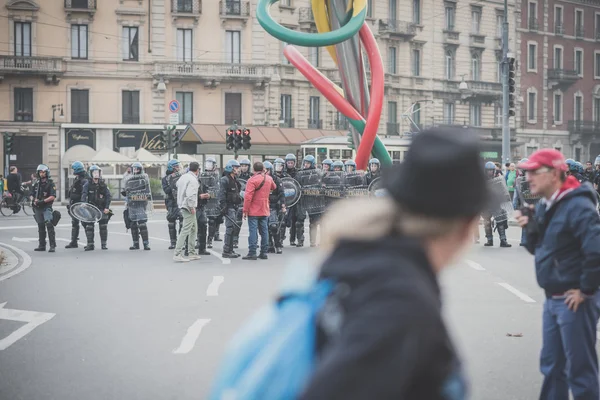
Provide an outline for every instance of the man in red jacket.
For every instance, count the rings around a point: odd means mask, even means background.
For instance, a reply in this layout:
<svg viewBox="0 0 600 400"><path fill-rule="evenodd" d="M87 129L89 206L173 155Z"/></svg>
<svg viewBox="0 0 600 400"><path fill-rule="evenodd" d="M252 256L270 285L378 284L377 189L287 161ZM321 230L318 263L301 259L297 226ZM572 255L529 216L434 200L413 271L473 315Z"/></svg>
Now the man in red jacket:
<svg viewBox="0 0 600 400"><path fill-rule="evenodd" d="M268 259L267 253L268 249L268 218L270 214L269 201L269 195L272 190L276 189L276 185L271 177L265 173L264 167L262 162L255 162L253 167L255 174L247 181L244 198L243 213L244 219L248 218L249 234L249 252L247 256L243 257L244 260ZM258 231L260 231L261 239L261 249L258 258L256 253L258 238Z"/></svg>

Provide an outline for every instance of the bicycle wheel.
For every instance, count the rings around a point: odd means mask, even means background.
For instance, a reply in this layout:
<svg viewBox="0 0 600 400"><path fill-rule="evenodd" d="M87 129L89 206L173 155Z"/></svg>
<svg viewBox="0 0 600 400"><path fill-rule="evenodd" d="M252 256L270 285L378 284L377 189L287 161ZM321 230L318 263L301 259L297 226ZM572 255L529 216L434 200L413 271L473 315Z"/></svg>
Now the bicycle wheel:
<svg viewBox="0 0 600 400"><path fill-rule="evenodd" d="M12 215L13 215L13 210L6 204L6 200L3 199L0 203L0 212L3 216L8 217Z"/></svg>
<svg viewBox="0 0 600 400"><path fill-rule="evenodd" d="M24 202L21 204L21 208L25 215L30 216L34 215L33 214L33 211L30 205L28 202Z"/></svg>

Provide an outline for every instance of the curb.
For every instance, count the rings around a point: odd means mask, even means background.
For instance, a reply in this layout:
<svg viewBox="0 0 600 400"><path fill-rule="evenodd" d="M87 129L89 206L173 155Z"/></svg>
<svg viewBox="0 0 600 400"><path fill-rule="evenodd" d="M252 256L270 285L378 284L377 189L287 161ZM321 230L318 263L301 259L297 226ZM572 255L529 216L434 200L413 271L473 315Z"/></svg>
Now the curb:
<svg viewBox="0 0 600 400"><path fill-rule="evenodd" d="M4 258L3 264L0 264L0 282L10 278L26 270L32 263L31 257L24 251L11 245L4 243L0 243L0 248L2 251Z"/></svg>

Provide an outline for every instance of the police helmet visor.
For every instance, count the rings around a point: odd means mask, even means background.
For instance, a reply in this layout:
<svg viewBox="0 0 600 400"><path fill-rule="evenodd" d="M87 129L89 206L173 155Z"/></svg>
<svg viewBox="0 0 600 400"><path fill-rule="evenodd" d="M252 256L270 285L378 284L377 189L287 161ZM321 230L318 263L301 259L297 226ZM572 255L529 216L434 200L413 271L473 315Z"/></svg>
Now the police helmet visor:
<svg viewBox="0 0 600 400"><path fill-rule="evenodd" d="M213 171L214 167L214 163L211 161L206 161L205 164L205 170L208 171Z"/></svg>
<svg viewBox="0 0 600 400"><path fill-rule="evenodd" d="M312 163L308 161L304 161L303 166L304 170L305 169L311 168L313 164Z"/></svg>
<svg viewBox="0 0 600 400"><path fill-rule="evenodd" d="M92 177L95 179L99 179L101 174L100 170L93 170L92 173Z"/></svg>
<svg viewBox="0 0 600 400"><path fill-rule="evenodd" d="M240 168L241 168L241 170L243 173L248 172L249 168L249 165L243 164L242 164Z"/></svg>
<svg viewBox="0 0 600 400"><path fill-rule="evenodd" d="M325 171L329 171L330 169L330 165L328 164L322 164L322 169Z"/></svg>
<svg viewBox="0 0 600 400"><path fill-rule="evenodd" d="M286 164L287 168L294 168L296 164L296 161L292 160L288 160L287 162L286 160Z"/></svg>
<svg viewBox="0 0 600 400"><path fill-rule="evenodd" d="M283 167L284 167L282 163L275 163L274 166L274 168L276 172L279 172L283 171Z"/></svg>
<svg viewBox="0 0 600 400"><path fill-rule="evenodd" d="M375 163L371 163L369 166L369 168L371 172L375 172L379 170L379 165Z"/></svg>

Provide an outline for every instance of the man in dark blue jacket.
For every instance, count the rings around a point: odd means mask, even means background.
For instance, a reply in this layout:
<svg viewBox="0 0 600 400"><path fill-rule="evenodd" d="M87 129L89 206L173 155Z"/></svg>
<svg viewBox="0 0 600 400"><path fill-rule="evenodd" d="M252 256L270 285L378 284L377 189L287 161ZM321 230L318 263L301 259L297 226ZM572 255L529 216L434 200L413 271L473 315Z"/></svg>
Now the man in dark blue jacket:
<svg viewBox="0 0 600 400"><path fill-rule="evenodd" d="M526 248L534 255L537 280L546 295L543 314L543 346L541 354L540 367L544 377L540 399L569 399L569 388L575 400L600 399L596 346L596 327L599 315L598 302L598 289L600 285L600 217L596 209L596 196L590 184L581 184L572 176L566 176L567 166L562 153L552 149L543 149L534 153L527 162L520 164L518 168L525 170L531 192L542 196L535 209L525 209L516 213L517 222L527 230Z"/></svg>

